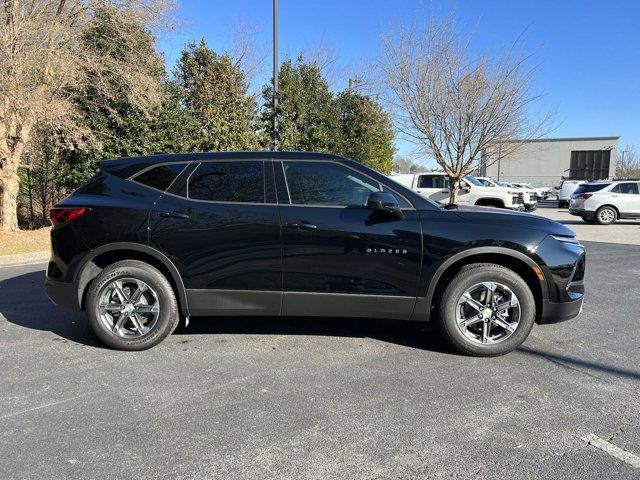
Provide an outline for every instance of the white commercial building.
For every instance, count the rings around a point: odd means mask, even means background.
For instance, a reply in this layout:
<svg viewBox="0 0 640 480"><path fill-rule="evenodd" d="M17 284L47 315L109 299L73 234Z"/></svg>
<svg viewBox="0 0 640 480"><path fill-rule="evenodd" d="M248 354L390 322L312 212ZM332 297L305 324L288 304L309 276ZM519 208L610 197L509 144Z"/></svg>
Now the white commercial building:
<svg viewBox="0 0 640 480"><path fill-rule="evenodd" d="M530 183L535 186L554 186L564 179L596 180L614 177L616 168L616 152L620 136L605 137L535 139L523 144L512 153L504 154L504 151L512 150L513 145L522 142L517 140L503 142L483 152L479 165L480 176L486 176L503 181Z"/></svg>

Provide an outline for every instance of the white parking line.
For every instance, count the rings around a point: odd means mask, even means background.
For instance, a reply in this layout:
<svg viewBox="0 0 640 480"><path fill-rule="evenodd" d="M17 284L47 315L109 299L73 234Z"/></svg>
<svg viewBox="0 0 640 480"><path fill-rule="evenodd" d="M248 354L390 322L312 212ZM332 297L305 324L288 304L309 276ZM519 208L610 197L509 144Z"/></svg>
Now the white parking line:
<svg viewBox="0 0 640 480"><path fill-rule="evenodd" d="M582 437L582 440L593 446L600 449L610 455L640 470L640 457L621 448L593 434L589 434Z"/></svg>

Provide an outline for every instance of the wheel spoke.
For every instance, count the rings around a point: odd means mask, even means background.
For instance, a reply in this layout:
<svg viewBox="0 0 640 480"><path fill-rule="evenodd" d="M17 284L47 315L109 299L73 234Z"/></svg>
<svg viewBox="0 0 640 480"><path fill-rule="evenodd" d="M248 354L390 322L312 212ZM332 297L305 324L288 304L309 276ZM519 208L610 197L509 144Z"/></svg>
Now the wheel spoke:
<svg viewBox="0 0 640 480"><path fill-rule="evenodd" d="M489 307L493 306L494 299L494 295L496 288L497 287L495 283L491 282L484 282L483 285L486 289L485 305Z"/></svg>
<svg viewBox="0 0 640 480"><path fill-rule="evenodd" d="M491 325L487 322L484 322L482 326L482 334L481 339L482 343L487 343L489 338L489 325Z"/></svg>
<svg viewBox="0 0 640 480"><path fill-rule="evenodd" d="M134 325L134 326L140 335L144 335L146 332L145 333L145 328L141 321L140 321L135 313L132 313L129 317Z"/></svg>
<svg viewBox="0 0 640 480"><path fill-rule="evenodd" d="M502 318L496 317L492 322L505 330L510 333L512 333L515 331L516 327L510 324Z"/></svg>
<svg viewBox="0 0 640 480"><path fill-rule="evenodd" d="M114 324L113 329L114 333L120 334L124 325L128 319L128 315L121 314L117 321Z"/></svg>
<svg viewBox="0 0 640 480"><path fill-rule="evenodd" d="M499 304L493 309L498 313L502 312L507 309L519 305L518 299L514 297L516 296L511 295L511 297L509 300Z"/></svg>
<svg viewBox="0 0 640 480"><path fill-rule="evenodd" d="M157 303L152 305L136 305L134 308L135 313L157 313L159 310Z"/></svg>
<svg viewBox="0 0 640 480"><path fill-rule="evenodd" d="M120 302L124 304L125 303L127 303L128 298L124 292L123 289L121 280L117 280L113 282L114 290L119 298Z"/></svg>
<svg viewBox="0 0 640 480"><path fill-rule="evenodd" d="M122 305L117 303L101 303L99 307L101 311L114 312L118 312L122 310Z"/></svg>
<svg viewBox="0 0 640 480"><path fill-rule="evenodd" d="M142 295L147 289L147 285L142 282L137 282L137 289L130 295L129 302L135 305L139 301L142 296Z"/></svg>
<svg viewBox="0 0 640 480"><path fill-rule="evenodd" d="M481 316L477 316L467 319L465 319L459 322L459 326L463 328L466 328L470 326L474 325L482 321L483 320Z"/></svg>
<svg viewBox="0 0 640 480"><path fill-rule="evenodd" d="M484 305L478 301L472 298L472 296L468 292L463 295L466 304L467 304L479 312L480 311L484 308Z"/></svg>

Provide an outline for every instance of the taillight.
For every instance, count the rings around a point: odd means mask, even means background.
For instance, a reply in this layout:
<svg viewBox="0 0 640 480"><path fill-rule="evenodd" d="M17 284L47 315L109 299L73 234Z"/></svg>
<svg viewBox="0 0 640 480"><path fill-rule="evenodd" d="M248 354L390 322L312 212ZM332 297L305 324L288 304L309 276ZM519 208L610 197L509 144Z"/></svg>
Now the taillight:
<svg viewBox="0 0 640 480"><path fill-rule="evenodd" d="M577 196L576 198L581 199L588 199L593 195L589 193L585 193Z"/></svg>
<svg viewBox="0 0 640 480"><path fill-rule="evenodd" d="M53 226L57 226L85 215L88 213L89 209L84 207L60 207L56 208L51 208L49 214L50 220Z"/></svg>

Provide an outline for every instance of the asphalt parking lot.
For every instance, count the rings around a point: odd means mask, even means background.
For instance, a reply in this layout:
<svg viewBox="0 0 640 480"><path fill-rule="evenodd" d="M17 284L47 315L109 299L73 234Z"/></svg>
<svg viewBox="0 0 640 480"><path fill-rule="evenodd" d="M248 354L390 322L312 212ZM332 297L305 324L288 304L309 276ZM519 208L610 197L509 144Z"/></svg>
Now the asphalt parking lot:
<svg viewBox="0 0 640 480"><path fill-rule="evenodd" d="M411 323L346 319L198 318L154 349L137 354L107 350L98 344L81 314L55 308L42 293L43 265L0 268L0 477L10 479L79 478L278 479L575 478L639 478L632 455L625 462L583 440L591 434L640 457L640 239L634 245L609 243L613 231L600 227L597 242L585 241L588 254L587 293L583 312L576 320L537 328L519 350L501 358L482 359L457 356L430 331ZM545 216L562 215L550 208L537 211ZM590 234L575 227L579 237Z"/></svg>

